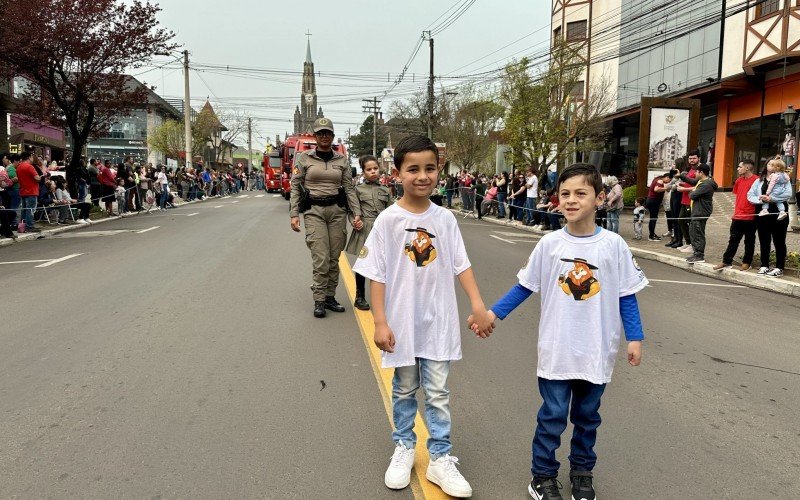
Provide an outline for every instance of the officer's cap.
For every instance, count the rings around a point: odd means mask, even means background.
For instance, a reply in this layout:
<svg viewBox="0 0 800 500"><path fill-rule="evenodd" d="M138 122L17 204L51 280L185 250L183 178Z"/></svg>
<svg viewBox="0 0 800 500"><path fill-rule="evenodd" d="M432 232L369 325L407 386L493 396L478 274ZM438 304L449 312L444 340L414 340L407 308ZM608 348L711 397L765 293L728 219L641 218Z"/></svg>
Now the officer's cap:
<svg viewBox="0 0 800 500"><path fill-rule="evenodd" d="M322 117L315 120L313 127L313 133L317 133L323 130L328 130L334 133L334 128L333 124L330 119Z"/></svg>

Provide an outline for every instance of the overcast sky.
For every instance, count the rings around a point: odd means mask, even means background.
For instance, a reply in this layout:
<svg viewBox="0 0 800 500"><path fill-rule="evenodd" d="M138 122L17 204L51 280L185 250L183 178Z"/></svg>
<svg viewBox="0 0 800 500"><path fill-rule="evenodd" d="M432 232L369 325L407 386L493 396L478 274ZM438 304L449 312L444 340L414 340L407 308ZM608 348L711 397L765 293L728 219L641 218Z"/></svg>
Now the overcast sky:
<svg viewBox="0 0 800 500"><path fill-rule="evenodd" d="M307 1L301 3L247 0L161 0L160 23L176 32L175 41L190 51L191 62L302 72L306 50L306 31L311 30L311 48L317 79L318 103L335 124L338 136L345 137L349 127L354 134L364 118L361 99L382 95L392 85L387 79L395 80L409 58L423 30L437 27L462 6L471 5L450 26L434 36L435 56L435 74L452 76L479 73L501 66L513 58L543 50L548 45L550 0L509 0L501 2L485 0L406 0L393 2L345 0L335 2ZM300 101L301 74L227 73L222 69L201 72L191 72L192 105L198 110L208 96L215 108L234 107L244 109L255 118L254 149L263 147L265 138L292 131L293 111ZM143 68L133 72L142 80L156 87L156 92L166 97L183 97L183 73L176 64L160 68ZM425 85L428 71L428 46L425 42L404 80L384 102L383 111L387 110L389 102ZM441 85L457 85L459 80L443 80L436 82L437 94Z"/></svg>

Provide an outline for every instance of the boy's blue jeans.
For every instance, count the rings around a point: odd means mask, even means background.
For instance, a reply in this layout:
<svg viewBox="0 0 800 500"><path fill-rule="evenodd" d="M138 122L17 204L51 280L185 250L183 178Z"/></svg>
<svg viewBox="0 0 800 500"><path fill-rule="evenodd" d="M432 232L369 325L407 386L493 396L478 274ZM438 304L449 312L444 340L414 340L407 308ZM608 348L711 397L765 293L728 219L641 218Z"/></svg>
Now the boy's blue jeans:
<svg viewBox="0 0 800 500"><path fill-rule="evenodd" d="M392 384L392 396L393 418L395 429L392 436L395 443L402 440L405 446L413 448L416 442L416 435L413 430L418 406L415 392L422 386L425 396L425 409L424 414L430 437L427 442L427 447L432 460L449 453L452 447L450 439L451 420L449 406L449 391L446 384L450 366L450 361L434 361L417 357L415 365L395 368Z"/></svg>
<svg viewBox="0 0 800 500"><path fill-rule="evenodd" d="M599 409L605 384L600 385L581 380L553 380L538 378L539 389L543 402L537 417L537 425L532 445L532 475L537 478L557 477L560 463L556 460L556 452L561 442L561 435L566 428L568 416L574 427L569 460L573 471L592 471L596 462L596 455L593 449L596 442L597 429L601 422Z"/></svg>

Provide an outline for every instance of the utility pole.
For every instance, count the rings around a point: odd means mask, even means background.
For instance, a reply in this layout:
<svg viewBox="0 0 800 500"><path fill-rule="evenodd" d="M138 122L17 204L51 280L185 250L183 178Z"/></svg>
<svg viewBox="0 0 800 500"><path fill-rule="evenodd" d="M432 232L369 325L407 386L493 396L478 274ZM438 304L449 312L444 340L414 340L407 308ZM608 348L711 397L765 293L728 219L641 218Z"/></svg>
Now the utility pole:
<svg viewBox="0 0 800 500"><path fill-rule="evenodd" d="M192 144L191 121L190 89L189 84L189 55L188 50L184 50L184 114L185 136L185 166L191 166L192 158Z"/></svg>
<svg viewBox="0 0 800 500"><path fill-rule="evenodd" d="M434 40L431 35L431 31L426 31L429 42L430 60L429 74L428 91L428 129L427 134L429 139L433 139L432 125L434 112Z"/></svg>
<svg viewBox="0 0 800 500"><path fill-rule="evenodd" d="M248 116L248 177L251 172L252 170L252 118Z"/></svg>
<svg viewBox="0 0 800 500"><path fill-rule="evenodd" d="M373 131L372 152L373 156L377 156L376 152L377 144L377 121L379 117L379 112L380 106L382 101L379 101L377 97L370 99L362 99L366 103L363 107L364 112L371 112L373 115Z"/></svg>

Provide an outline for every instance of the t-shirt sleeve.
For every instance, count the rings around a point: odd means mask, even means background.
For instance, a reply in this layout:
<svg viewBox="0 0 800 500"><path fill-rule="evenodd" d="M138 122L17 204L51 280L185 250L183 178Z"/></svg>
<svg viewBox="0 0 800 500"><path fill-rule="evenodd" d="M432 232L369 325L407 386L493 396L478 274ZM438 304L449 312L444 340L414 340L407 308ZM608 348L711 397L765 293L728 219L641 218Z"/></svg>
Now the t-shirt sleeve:
<svg viewBox="0 0 800 500"><path fill-rule="evenodd" d="M382 283L386 283L386 254L384 228L386 227L382 219L378 217L359 254L353 267L353 271L373 281Z"/></svg>
<svg viewBox="0 0 800 500"><path fill-rule="evenodd" d="M459 275L471 267L471 264L466 251L462 235L455 218L451 213L446 214L451 218L451 241L453 245L453 272L455 275Z"/></svg>
<svg viewBox="0 0 800 500"><path fill-rule="evenodd" d="M619 249L618 254L620 255L619 264L620 297L634 294L646 287L649 283L644 273L639 266L630 249L621 237L618 241Z"/></svg>
<svg viewBox="0 0 800 500"><path fill-rule="evenodd" d="M541 290L542 272L542 246L541 242L535 246L525 266L518 273L517 277L519 281L519 284L535 293L539 293Z"/></svg>

